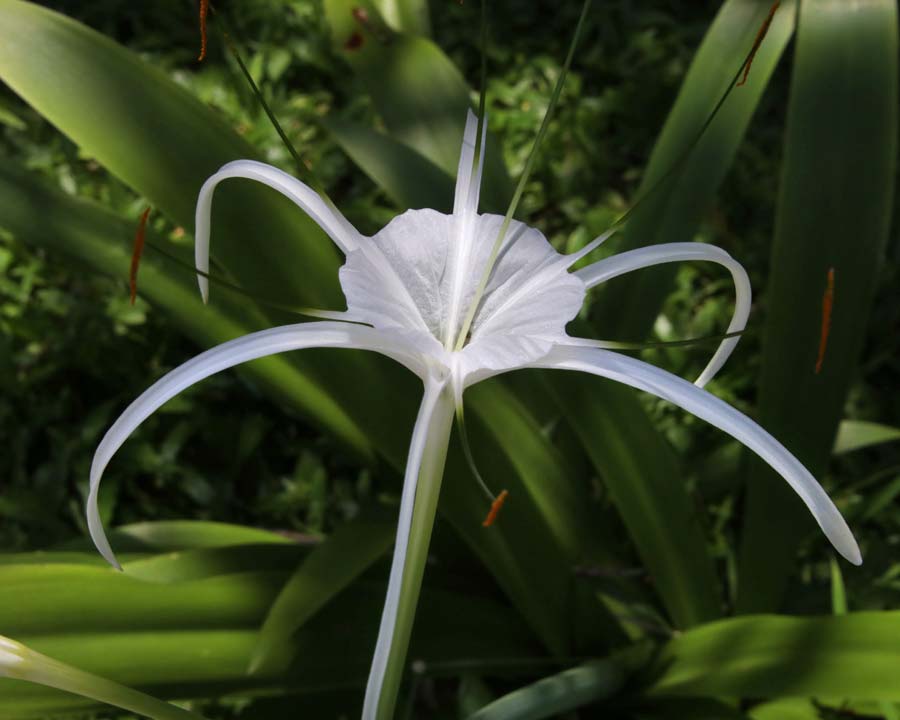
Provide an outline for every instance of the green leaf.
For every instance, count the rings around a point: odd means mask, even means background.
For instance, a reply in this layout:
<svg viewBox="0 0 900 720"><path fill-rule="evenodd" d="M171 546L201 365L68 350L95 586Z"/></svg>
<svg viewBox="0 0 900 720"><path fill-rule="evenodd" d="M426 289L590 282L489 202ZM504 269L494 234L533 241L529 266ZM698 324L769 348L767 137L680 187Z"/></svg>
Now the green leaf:
<svg viewBox="0 0 900 720"><path fill-rule="evenodd" d="M408 146L380 132L339 119L326 119L324 125L353 161L402 208L431 208L443 213L452 211L454 185L453 177Z"/></svg>
<svg viewBox="0 0 900 720"><path fill-rule="evenodd" d="M842 573L838 562L833 556L830 561L831 583L832 613L836 615L846 615L848 610L846 590Z"/></svg>
<svg viewBox="0 0 900 720"><path fill-rule="evenodd" d="M87 671L161 697L182 699L274 690L300 692L342 686L358 712L357 691L361 690L370 664L385 587L383 583L356 583L333 600L293 636L295 660L286 676L247 675L247 663L258 641L257 629L289 573L243 573L187 582L149 583L112 570L49 564L42 567L0 568L5 601L0 608L0 622L6 632L38 651ZM489 668L510 658L539 657L539 650L523 622L506 607L476 591L452 592L425 588L411 651L435 666L455 667L460 663ZM92 708L88 701L31 684L0 680L0 714L5 718L44 718L53 713Z"/></svg>
<svg viewBox="0 0 900 720"><path fill-rule="evenodd" d="M376 10L371 7L369 26L361 25L354 17L353 9L368 4L357 0L325 0L325 10L332 32L334 48L350 65L357 77L362 91L369 94L390 135L412 148L453 178L456 174L467 109L472 107L470 90L456 67L437 45L424 37L395 33L388 28L377 29L380 21ZM485 158L482 206L496 210L505 208L511 193L511 185L497 143L489 138ZM364 39L362 46L347 48L347 39L355 33L360 33Z"/></svg>
<svg viewBox="0 0 900 720"><path fill-rule="evenodd" d="M808 699L790 699L760 704L750 711L750 719L755 720L821 720L821 715L813 702Z"/></svg>
<svg viewBox="0 0 900 720"><path fill-rule="evenodd" d="M37 652L19 643L0 637L5 658L2 670L2 676L36 683L42 686L54 688L133 712L153 720L202 720L201 716L96 675L88 673Z"/></svg>
<svg viewBox="0 0 900 720"><path fill-rule="evenodd" d="M825 473L863 342L892 212L897 132L898 72L897 6L894 0L874 0L862 4L807 0L801 4L785 144L785 156L767 298L759 406L759 421L820 478ZM754 458L750 459L739 566L738 611L747 613L777 609L794 566L796 546L816 527L804 506L779 476ZM833 271L833 311L821 372L816 371L820 346L824 297Z"/></svg>
<svg viewBox="0 0 900 720"><path fill-rule="evenodd" d="M226 523L187 520L183 521L166 521L144 522L120 526L111 530L108 536L113 544L128 552L169 551L224 547L247 544L291 544L290 540L284 536L270 531ZM81 538L56 546L57 550L78 550L95 551L94 546L88 538Z"/></svg>
<svg viewBox="0 0 900 720"><path fill-rule="evenodd" d="M770 698L790 697L847 698L894 701L900 700L900 685L896 681L896 670L900 661L900 648L895 640L900 629L900 612L865 612L838 616L807 618L775 616L751 616L721 621L687 631L664 646L655 664L659 673L648 690L650 695Z"/></svg>
<svg viewBox="0 0 900 720"><path fill-rule="evenodd" d="M721 615L718 585L708 550L690 499L680 478L675 455L629 390L610 382L594 381L566 373L547 374L547 383L557 397L568 422L575 431L609 492L672 620L677 627L685 628Z"/></svg>
<svg viewBox="0 0 900 720"><path fill-rule="evenodd" d="M793 0L783 1L754 60L746 85L734 89L715 119L682 164L684 155L732 80L741 62L751 47L772 5L771 0L725 0L694 59L652 154L636 198L641 198L677 165L678 169L644 200L625 226L622 250L665 242L684 242L692 239L701 219L711 206L716 192L728 171L764 90L793 32L795 8ZM676 268L667 264L610 281L595 305L595 324L601 337L620 340L641 339L647 335L672 284Z"/></svg>
<svg viewBox="0 0 900 720"><path fill-rule="evenodd" d="M130 263L134 226L108 211L88 202L69 197L8 164L0 167L0 225L23 241L64 253L93 269L125 281ZM139 293L169 316L179 330L203 345L212 345L271 325L265 316L242 296L221 291L213 304L204 307L197 291L194 277L148 249L142 259L139 277ZM295 353L291 358L275 356L241 366L239 372L249 375L282 400L311 410L321 422L357 447L368 448L369 444L356 423L348 417L346 411L315 382L310 379ZM147 240L166 248L192 266L194 261L181 249L172 247L148 228ZM0 0L0 18L4 6Z"/></svg>
<svg viewBox="0 0 900 720"><path fill-rule="evenodd" d="M387 23L394 29L398 31L427 36L431 34L431 24L428 7L426 0L374 0L376 6Z"/></svg>
<svg viewBox="0 0 900 720"><path fill-rule="evenodd" d="M538 720L557 716L613 695L621 688L625 681L624 673L611 661L597 661L563 671L555 675L543 678L534 683L501 697L469 716L467 720Z"/></svg>
<svg viewBox="0 0 900 720"><path fill-rule="evenodd" d="M853 420L845 420L840 423L833 449L833 454L843 454L867 447L900 439L900 429L872 422Z"/></svg>
<svg viewBox="0 0 900 720"><path fill-rule="evenodd" d="M307 546L271 543L260 545L251 544L217 548L207 548L177 552L132 560L128 562L122 561L125 572L130 577L151 582L166 583L251 572L285 571L298 563L311 549Z"/></svg>
<svg viewBox="0 0 900 720"><path fill-rule="evenodd" d="M342 525L306 557L284 586L269 611L261 629L258 643L251 659L249 673L269 675L289 664L293 647L291 637L297 629L385 554L392 544L397 525L379 513L363 515Z"/></svg>

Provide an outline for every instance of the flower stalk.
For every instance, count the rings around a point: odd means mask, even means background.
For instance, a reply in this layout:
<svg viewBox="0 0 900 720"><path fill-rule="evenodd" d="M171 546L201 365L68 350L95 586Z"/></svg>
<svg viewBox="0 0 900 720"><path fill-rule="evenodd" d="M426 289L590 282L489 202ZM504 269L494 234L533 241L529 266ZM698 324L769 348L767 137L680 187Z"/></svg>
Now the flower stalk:
<svg viewBox="0 0 900 720"><path fill-rule="evenodd" d="M396 620L392 636L384 639L388 646L380 697L370 699L370 688L374 696L378 691L371 675L364 703L363 720L389 720L393 718L406 663L407 653L424 574L442 481L449 440L454 418L454 403L449 383L441 389L430 420L417 484L406 559L399 559L404 565L399 584L399 596L396 612ZM399 562L395 554L394 563Z"/></svg>

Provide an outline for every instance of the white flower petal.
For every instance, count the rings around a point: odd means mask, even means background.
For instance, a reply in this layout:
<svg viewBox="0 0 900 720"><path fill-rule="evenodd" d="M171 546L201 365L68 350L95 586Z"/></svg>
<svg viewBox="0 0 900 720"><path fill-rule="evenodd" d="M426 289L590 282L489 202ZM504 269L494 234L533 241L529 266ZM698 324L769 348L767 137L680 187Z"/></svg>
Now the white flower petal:
<svg viewBox="0 0 900 720"><path fill-rule="evenodd" d="M458 169L455 190L453 214L458 215L465 213L477 213L478 202L484 158L487 118L483 124L482 139L477 166L474 165L474 155L476 147L478 118L470 109L467 116Z"/></svg>
<svg viewBox="0 0 900 720"><path fill-rule="evenodd" d="M453 217L429 209L408 211L395 218L368 241L368 245L350 253L339 274L341 286L347 301L348 310L354 317L380 328L398 328L435 335L434 329L439 325L443 307L440 295L440 284L453 229Z"/></svg>
<svg viewBox="0 0 900 720"><path fill-rule="evenodd" d="M797 493L809 509L823 531L837 551L853 564L858 565L862 562L861 554L852 533L838 510L814 477L786 448L755 422L716 397L684 380L646 363L611 351L581 347L559 346L544 358L532 364L532 367L573 370L603 376L650 393L673 403L731 435L758 455L783 477Z"/></svg>
<svg viewBox="0 0 900 720"><path fill-rule="evenodd" d="M670 243L628 251L603 260L576 271L575 275L581 278L589 288L618 276L638 269L666 263L697 260L715 262L725 267L731 272L735 285L736 295L734 311L727 333L744 331L749 316L752 294L748 276L744 268L725 251L715 246L699 243ZM736 337L723 340L713 357L694 384L700 387L705 386L725 363L740 339Z"/></svg>
<svg viewBox="0 0 900 720"><path fill-rule="evenodd" d="M133 402L108 430L95 452L91 467L89 495L87 502L87 517L90 534L100 553L115 567L119 567L102 527L97 504L100 481L104 470L116 451L144 420L167 401L188 387L213 374L247 361L282 352L313 347L334 347L370 350L392 357L422 377L427 377L428 369L419 352L398 337L388 337L382 332L363 326L332 322L318 322L279 327L250 334L222 344L204 352L165 375Z"/></svg>
<svg viewBox="0 0 900 720"><path fill-rule="evenodd" d="M425 380L425 391L413 429L404 477L396 537L386 596L381 618L372 664L367 682L362 715L363 720L374 720L385 676L387 663L394 637L403 576L409 543L418 480L429 431L441 395L447 384L446 378L439 381L433 378Z"/></svg>
<svg viewBox="0 0 900 720"><path fill-rule="evenodd" d="M214 190L221 181L233 178L240 178L254 180L269 186L291 199L319 225L345 254L359 246L361 236L334 206L305 184L287 173L267 164L250 160L241 160L228 163L206 180L199 193L195 215L195 259L197 268L208 273L211 207ZM200 275L198 279L204 303L208 300L208 279Z"/></svg>
<svg viewBox="0 0 900 720"><path fill-rule="evenodd" d="M449 349L455 344L456 333L466 309L464 295L467 288L468 271L477 272L477 268L471 268L471 259L477 255L476 244L478 238L475 230L486 139L486 120L483 126L479 159L473 171L473 164L477 131L477 116L470 110L468 114L458 169L452 221L453 239L447 249L439 278L443 278L445 288L442 292L438 333L445 347Z"/></svg>

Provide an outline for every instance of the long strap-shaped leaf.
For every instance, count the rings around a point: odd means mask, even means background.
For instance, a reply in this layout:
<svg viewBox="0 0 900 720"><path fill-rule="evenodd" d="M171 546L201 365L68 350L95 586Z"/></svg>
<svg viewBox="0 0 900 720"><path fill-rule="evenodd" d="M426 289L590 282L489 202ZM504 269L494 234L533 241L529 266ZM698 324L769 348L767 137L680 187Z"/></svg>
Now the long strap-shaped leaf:
<svg viewBox="0 0 900 720"><path fill-rule="evenodd" d="M456 171L466 114L471 105L469 89L459 70L437 45L421 36L392 32L386 27L375 9L371 7L364 16L357 10L367 4L356 0L326 0L324 5L332 33L334 48L352 67L364 91L370 95L390 135L413 149L452 176ZM496 209L505 208L511 195L511 184L497 145L490 138L486 150L481 206Z"/></svg>
<svg viewBox="0 0 900 720"><path fill-rule="evenodd" d="M759 413L761 423L799 457L815 474L824 473L860 352L890 221L896 156L898 72L897 10L895 0L836 2L832 0L804 0L801 4L775 240L770 268ZM739 610L746 612L769 611L778 606L794 562L796 545L810 528L807 516L785 484L758 463L751 461L739 569ZM821 356L824 305L830 305L830 330Z"/></svg>
<svg viewBox="0 0 900 720"><path fill-rule="evenodd" d="M792 697L852 698L871 700L900 700L900 685L897 681L897 668L900 664L900 646L896 641L900 628L900 612L867 612L846 615L811 618L772 616L753 616L722 621L688 631L664 647L657 659L660 674L649 689L650 695L666 695L763 698Z"/></svg>
<svg viewBox="0 0 900 720"><path fill-rule="evenodd" d="M568 374L560 374L545 378L609 492L652 579L653 585L675 626L684 628L721 616L718 584L699 522L679 472L675 455L629 389Z"/></svg>
<svg viewBox="0 0 900 720"><path fill-rule="evenodd" d="M681 161L700 129L734 77L736 70L750 48L772 5L771 0L726 0L697 53L653 152L637 197L641 197L675 166L676 171L646 198L628 221L622 250L663 242L690 241L703 215L712 204L714 196L732 163L735 154L769 79L792 33L794 25L794 0L782 2L755 57L747 83L733 91L710 126L685 161ZM611 281L596 304L594 322L601 337L621 339L643 339L649 331L674 278L675 268L661 266Z"/></svg>
<svg viewBox="0 0 900 720"><path fill-rule="evenodd" d="M558 716L615 694L625 682L624 672L609 660L584 664L542 679L499 698L478 711L468 716L468 720L539 720Z"/></svg>

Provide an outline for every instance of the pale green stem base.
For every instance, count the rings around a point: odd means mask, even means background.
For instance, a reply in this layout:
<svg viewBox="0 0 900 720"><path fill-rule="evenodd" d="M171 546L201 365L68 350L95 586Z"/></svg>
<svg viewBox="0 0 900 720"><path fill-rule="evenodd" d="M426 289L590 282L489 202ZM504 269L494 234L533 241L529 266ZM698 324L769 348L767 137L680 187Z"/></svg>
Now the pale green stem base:
<svg viewBox="0 0 900 720"><path fill-rule="evenodd" d="M455 410L452 393L448 384L439 397L428 432L418 483L412 520L408 553L403 573L396 625L387 664L384 682L377 709L377 720L393 720L398 695L406 663L408 648L423 578L442 480L445 462Z"/></svg>

